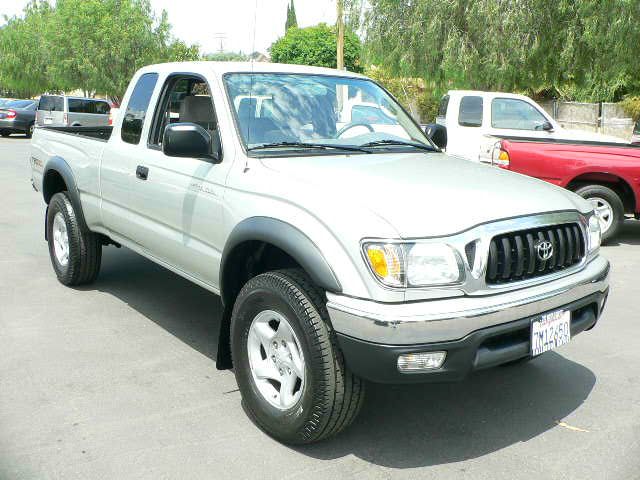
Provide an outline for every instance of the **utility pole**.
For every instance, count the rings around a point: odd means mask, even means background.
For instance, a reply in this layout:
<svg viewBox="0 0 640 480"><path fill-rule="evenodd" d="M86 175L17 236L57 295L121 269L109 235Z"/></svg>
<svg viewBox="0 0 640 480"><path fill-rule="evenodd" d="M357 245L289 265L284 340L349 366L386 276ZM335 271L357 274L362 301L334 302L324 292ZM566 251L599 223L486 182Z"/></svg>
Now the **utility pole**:
<svg viewBox="0 0 640 480"><path fill-rule="evenodd" d="M336 0L337 6L337 69L342 70L344 69L344 17L343 13L344 7L344 0Z"/></svg>

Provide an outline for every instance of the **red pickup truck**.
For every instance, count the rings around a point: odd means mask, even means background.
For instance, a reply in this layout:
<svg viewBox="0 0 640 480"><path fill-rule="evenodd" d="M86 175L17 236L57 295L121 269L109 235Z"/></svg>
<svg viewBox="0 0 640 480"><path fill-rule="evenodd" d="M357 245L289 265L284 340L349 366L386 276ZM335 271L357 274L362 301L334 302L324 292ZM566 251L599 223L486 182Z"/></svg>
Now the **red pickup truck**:
<svg viewBox="0 0 640 480"><path fill-rule="evenodd" d="M492 163L502 168L538 178L573 191L593 203L601 223L603 242L615 237L626 215L633 215L636 219L640 219L640 145L607 143L582 141L583 142L513 137L504 137L496 142L491 157Z"/></svg>

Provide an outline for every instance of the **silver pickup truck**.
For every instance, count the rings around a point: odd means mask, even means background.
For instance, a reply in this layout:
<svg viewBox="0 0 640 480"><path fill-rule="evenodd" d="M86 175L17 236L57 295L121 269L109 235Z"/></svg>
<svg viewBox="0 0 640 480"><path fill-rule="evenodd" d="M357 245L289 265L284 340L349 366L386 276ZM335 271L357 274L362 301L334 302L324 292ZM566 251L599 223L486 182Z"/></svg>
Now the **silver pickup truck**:
<svg viewBox="0 0 640 480"><path fill-rule="evenodd" d="M540 181L443 154L386 90L365 77L347 72L290 65L199 62L146 66L135 75L125 95L120 117L113 127L45 127L36 129L32 144L32 182L47 204L45 233L54 270L61 283L70 286L94 282L98 276L103 245L123 245L220 296L225 310L220 321L217 368L233 368L247 412L263 430L286 443L311 443L338 433L354 419L364 399L366 380L386 383L458 381L474 370L527 360L560 346L597 324L608 294L609 262L599 255L600 229L590 204L575 194Z"/></svg>

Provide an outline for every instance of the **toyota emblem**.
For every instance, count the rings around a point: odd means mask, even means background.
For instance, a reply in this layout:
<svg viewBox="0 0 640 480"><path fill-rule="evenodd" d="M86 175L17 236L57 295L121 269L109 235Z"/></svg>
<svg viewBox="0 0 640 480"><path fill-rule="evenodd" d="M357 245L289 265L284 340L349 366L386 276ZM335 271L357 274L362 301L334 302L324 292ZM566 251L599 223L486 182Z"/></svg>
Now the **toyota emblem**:
<svg viewBox="0 0 640 480"><path fill-rule="evenodd" d="M553 244L549 241L538 241L535 247L538 258L542 261L546 261L553 257L554 249Z"/></svg>

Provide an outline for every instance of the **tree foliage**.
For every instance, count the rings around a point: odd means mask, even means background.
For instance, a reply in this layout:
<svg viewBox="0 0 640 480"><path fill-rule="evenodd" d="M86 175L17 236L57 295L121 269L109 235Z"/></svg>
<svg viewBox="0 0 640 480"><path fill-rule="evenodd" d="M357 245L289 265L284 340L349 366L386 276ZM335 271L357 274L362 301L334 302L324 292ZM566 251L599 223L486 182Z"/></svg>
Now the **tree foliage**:
<svg viewBox="0 0 640 480"><path fill-rule="evenodd" d="M314 26L305 28L290 28L283 37L279 39L270 47L271 61L279 63L297 64L337 68L337 43L336 28L323 24ZM348 70L359 72L362 71L360 60L361 43L358 37L351 31L345 31L344 51L345 65Z"/></svg>
<svg viewBox="0 0 640 480"><path fill-rule="evenodd" d="M585 101L616 100L625 94L640 91L640 57L637 53L637 46L640 42L640 3L636 0L556 0L552 2L545 0L447 0L369 0L370 8L365 18L366 43L370 61L387 66L396 75L420 76L434 83L441 91L450 88L470 88L536 92L551 92L562 97Z"/></svg>
<svg viewBox="0 0 640 480"><path fill-rule="evenodd" d="M204 55L203 59L210 61L249 61L249 56L243 53L239 52L217 52L215 53L211 53Z"/></svg>
<svg viewBox="0 0 640 480"><path fill-rule="evenodd" d="M149 0L57 0L54 7L48 0L33 0L26 8L23 17L8 18L6 26L0 30L0 85L24 96L30 96L48 91L81 89L87 93L99 92L118 99L122 96L133 73L142 66L153 63L198 59L199 55L197 46L190 46L171 37L171 29L165 11L157 18L153 13Z"/></svg>
<svg viewBox="0 0 640 480"><path fill-rule="evenodd" d="M287 13L285 27L285 32L290 28L294 27L298 27L296 14L295 9L294 1L292 0L291 1L291 3L287 5Z"/></svg>

